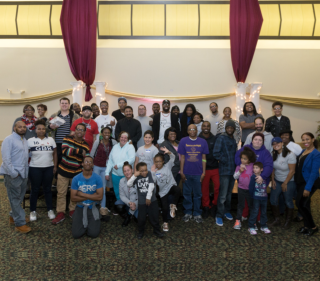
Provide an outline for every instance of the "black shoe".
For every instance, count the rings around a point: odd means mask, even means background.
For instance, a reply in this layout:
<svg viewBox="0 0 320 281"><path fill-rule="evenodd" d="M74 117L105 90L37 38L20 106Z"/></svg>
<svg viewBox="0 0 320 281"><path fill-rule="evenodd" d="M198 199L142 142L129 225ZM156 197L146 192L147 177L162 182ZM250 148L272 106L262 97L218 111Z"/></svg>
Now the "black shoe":
<svg viewBox="0 0 320 281"><path fill-rule="evenodd" d="M309 230L307 228L303 227L300 228L295 232L303 234L309 232Z"/></svg>
<svg viewBox="0 0 320 281"><path fill-rule="evenodd" d="M106 222L110 221L111 217L107 215L105 216L101 216L101 219L99 220Z"/></svg>
<svg viewBox="0 0 320 281"><path fill-rule="evenodd" d="M137 237L139 240L143 238L144 234L144 232L139 232L137 236Z"/></svg>
<svg viewBox="0 0 320 281"><path fill-rule="evenodd" d="M319 228L318 230L318 227L317 227L314 229L310 228L312 229L307 229L307 232L304 232L304 235L308 236L312 236L314 233L318 232Z"/></svg>
<svg viewBox="0 0 320 281"><path fill-rule="evenodd" d="M296 216L293 220L293 222L302 222L303 220L304 219L298 216Z"/></svg>
<svg viewBox="0 0 320 281"><path fill-rule="evenodd" d="M154 229L153 234L159 238L163 238L164 234L159 230L155 230Z"/></svg>
<svg viewBox="0 0 320 281"><path fill-rule="evenodd" d="M122 227L124 227L128 226L129 222L130 223L132 215L131 214L127 214L127 215L123 223L122 222Z"/></svg>
<svg viewBox="0 0 320 281"><path fill-rule="evenodd" d="M209 208L208 207L204 207L203 210L202 214L202 218L204 219L208 218L209 214Z"/></svg>
<svg viewBox="0 0 320 281"><path fill-rule="evenodd" d="M216 217L217 206L215 205L213 205L211 209L209 211L211 216L215 219Z"/></svg>

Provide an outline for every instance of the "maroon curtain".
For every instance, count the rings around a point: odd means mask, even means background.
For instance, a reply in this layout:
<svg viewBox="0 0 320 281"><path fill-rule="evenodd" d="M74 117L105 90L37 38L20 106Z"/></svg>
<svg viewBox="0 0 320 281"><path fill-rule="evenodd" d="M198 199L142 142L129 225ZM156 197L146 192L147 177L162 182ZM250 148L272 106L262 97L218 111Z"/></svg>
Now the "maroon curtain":
<svg viewBox="0 0 320 281"><path fill-rule="evenodd" d="M96 0L64 0L63 2L60 21L67 58L69 63L70 69L76 80L82 80L86 85L86 90L85 101L89 101L93 98L90 92L90 85L94 82L96 67L96 35L97 19Z"/></svg>
<svg viewBox="0 0 320 281"><path fill-rule="evenodd" d="M230 32L231 54L232 63L234 72L237 82L245 82L253 57L260 32L263 20L258 0L230 0Z"/></svg>

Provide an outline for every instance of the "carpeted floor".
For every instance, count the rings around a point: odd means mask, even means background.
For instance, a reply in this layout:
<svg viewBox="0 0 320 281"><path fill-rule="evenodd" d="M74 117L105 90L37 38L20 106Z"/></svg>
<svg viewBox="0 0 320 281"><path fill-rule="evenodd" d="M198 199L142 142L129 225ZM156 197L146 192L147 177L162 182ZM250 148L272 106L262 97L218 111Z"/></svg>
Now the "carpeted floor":
<svg viewBox="0 0 320 281"><path fill-rule="evenodd" d="M2 182L0 188L0 280L176 280L316 280L320 280L320 233L308 238L294 232L302 223L295 223L288 231L284 231L279 228L272 229L272 234L267 235L259 231L258 236L249 236L246 221L241 231L232 230L233 222L225 222L224 227L218 227L212 218L208 218L203 224L197 224L193 221L184 224L181 219L183 214L180 206L176 219L170 223L170 232L166 233L164 240L153 237L149 223L144 238L140 241L136 240L137 226L133 221L126 229L121 227L122 218L113 215L111 221L104 224L100 235L97 239L91 239L86 236L78 240L74 240L71 235L71 219L67 218L62 224L55 226L51 225L44 209L38 209L40 216L38 221L30 224L32 232L26 235L16 233L13 226L8 226L9 214L9 207L6 191ZM316 191L312 203L315 222L320 226L320 191ZM45 201L39 200L38 206L43 205ZM233 205L235 215L235 199Z"/></svg>

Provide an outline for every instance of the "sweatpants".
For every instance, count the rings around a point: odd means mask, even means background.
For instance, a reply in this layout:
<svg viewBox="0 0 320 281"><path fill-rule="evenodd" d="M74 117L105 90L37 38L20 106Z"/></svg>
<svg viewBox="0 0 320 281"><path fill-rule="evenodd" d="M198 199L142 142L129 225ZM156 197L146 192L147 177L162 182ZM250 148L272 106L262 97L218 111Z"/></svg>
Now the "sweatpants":
<svg viewBox="0 0 320 281"><path fill-rule="evenodd" d="M139 204L138 207L139 212L138 213L138 227L139 233L143 233L145 229L145 226L147 218L147 213L148 215L149 221L153 227L154 231L160 231L159 218L159 209L157 200L155 200L148 206L145 204Z"/></svg>

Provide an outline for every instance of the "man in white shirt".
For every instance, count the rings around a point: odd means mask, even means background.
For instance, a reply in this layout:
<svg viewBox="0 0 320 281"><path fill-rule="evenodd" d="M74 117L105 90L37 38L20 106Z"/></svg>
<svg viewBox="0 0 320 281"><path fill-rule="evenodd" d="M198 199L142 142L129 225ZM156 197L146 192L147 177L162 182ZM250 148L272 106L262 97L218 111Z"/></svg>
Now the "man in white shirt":
<svg viewBox="0 0 320 281"><path fill-rule="evenodd" d="M211 133L214 135L218 134L217 133L217 128L219 123L222 119L223 117L218 111L218 104L215 102L211 102L209 106L211 112L208 116L207 114L205 121L209 121L211 125Z"/></svg>
<svg viewBox="0 0 320 281"><path fill-rule="evenodd" d="M153 120L151 117L146 116L146 110L147 112L145 105L139 105L138 108L138 116L134 118L134 119L138 120L141 124L142 131L142 135L137 144L137 146L138 148L142 146L144 146L144 134L147 130L151 130L152 132L152 128L149 123L149 122Z"/></svg>
<svg viewBox="0 0 320 281"><path fill-rule="evenodd" d="M115 137L115 127L117 122L115 118L115 117L112 116L108 114L108 106L109 106L107 101L101 101L100 104L101 113L97 118L96 116L95 122L97 123L99 132L101 132L101 130L102 128L107 126L108 125L112 127L112 136Z"/></svg>

